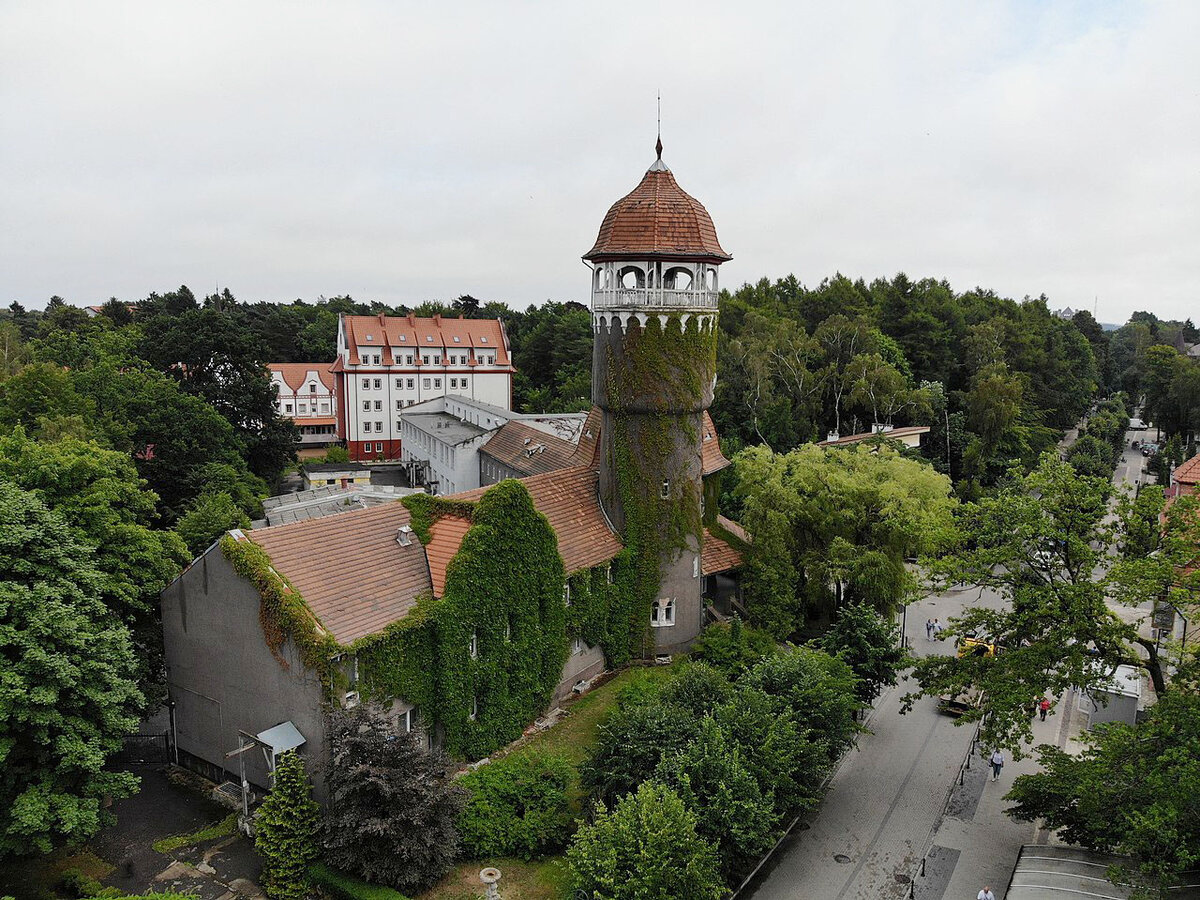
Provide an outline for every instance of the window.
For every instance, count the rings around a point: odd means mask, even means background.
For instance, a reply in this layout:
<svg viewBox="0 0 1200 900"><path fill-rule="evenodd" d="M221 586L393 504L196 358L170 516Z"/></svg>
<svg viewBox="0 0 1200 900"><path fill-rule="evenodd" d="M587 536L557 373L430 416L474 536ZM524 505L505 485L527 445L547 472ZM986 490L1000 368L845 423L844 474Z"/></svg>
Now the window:
<svg viewBox="0 0 1200 900"><path fill-rule="evenodd" d="M413 354L407 354L405 360L406 358L406 364L411 365L413 364L414 357Z"/></svg>
<svg viewBox="0 0 1200 900"><path fill-rule="evenodd" d="M396 409L399 410L403 408L404 404L405 403L401 400L396 400Z"/></svg>
<svg viewBox="0 0 1200 900"><path fill-rule="evenodd" d="M468 649L469 655L471 659L478 659L478 639L477 630L473 629L469 642Z"/></svg>
<svg viewBox="0 0 1200 900"><path fill-rule="evenodd" d="M381 433L383 429L383 425L382 421L375 421L375 431Z"/></svg>
<svg viewBox="0 0 1200 900"><path fill-rule="evenodd" d="M478 701L476 697L472 697L470 713L468 717L470 721L476 721L478 716Z"/></svg>
<svg viewBox="0 0 1200 900"><path fill-rule="evenodd" d="M660 489L660 499L670 499L671 492L669 479L664 479L661 484Z"/></svg>
<svg viewBox="0 0 1200 900"><path fill-rule="evenodd" d="M400 390L403 386L403 378L395 378L395 387Z"/></svg>
<svg viewBox="0 0 1200 900"><path fill-rule="evenodd" d="M664 627L674 625L675 602L673 598L662 598L657 600L652 609L652 618L651 623L652 627Z"/></svg>
<svg viewBox="0 0 1200 900"><path fill-rule="evenodd" d="M608 585L613 585L613 578L612 567L611 563L607 563L604 568L605 580Z"/></svg>
<svg viewBox="0 0 1200 900"><path fill-rule="evenodd" d="M457 343L461 342L461 338L458 336L454 336L453 339L454 342Z"/></svg>
<svg viewBox="0 0 1200 900"><path fill-rule="evenodd" d="M434 354L433 361L435 365L441 364L441 358L440 354Z"/></svg>
<svg viewBox="0 0 1200 900"><path fill-rule="evenodd" d="M409 406L414 405L415 401L411 399L410 398L407 402L407 406Z"/></svg>
<svg viewBox="0 0 1200 900"><path fill-rule="evenodd" d="M399 733L410 733L417 728L418 722L418 710L414 707L399 714L397 721L397 729Z"/></svg>
<svg viewBox="0 0 1200 900"><path fill-rule="evenodd" d="M289 403L285 405L285 412L290 413L294 412L293 411L293 404Z"/></svg>
<svg viewBox="0 0 1200 900"><path fill-rule="evenodd" d="M381 358L379 354L375 354L373 357L373 364L378 365L380 364Z"/></svg>
<svg viewBox="0 0 1200 900"><path fill-rule="evenodd" d="M364 411L370 411L370 401L365 399L362 403Z"/></svg>
<svg viewBox="0 0 1200 900"><path fill-rule="evenodd" d="M564 604L567 608L571 606L571 589L569 581L564 584L563 593L563 598Z"/></svg>
<svg viewBox="0 0 1200 900"><path fill-rule="evenodd" d="M511 641L512 630L511 625L511 620L507 620L505 623L505 633L504 637L506 642Z"/></svg>
<svg viewBox="0 0 1200 900"><path fill-rule="evenodd" d="M307 413L308 409L306 402L299 404L299 413Z"/></svg>
<svg viewBox="0 0 1200 900"><path fill-rule="evenodd" d="M468 378L464 377L460 379L460 384L463 389L466 389L468 386Z"/></svg>
<svg viewBox="0 0 1200 900"><path fill-rule="evenodd" d="M373 385L374 389L378 390L381 389L382 385L381 379L376 378Z"/></svg>
<svg viewBox="0 0 1200 900"><path fill-rule="evenodd" d="M457 387L457 378L449 378L449 386L452 390Z"/></svg>
<svg viewBox="0 0 1200 900"><path fill-rule="evenodd" d="M700 577L700 556L695 554L693 561L693 578L697 578Z"/></svg>
<svg viewBox="0 0 1200 900"><path fill-rule="evenodd" d="M326 484L327 484L331 485L336 483L336 479L335 479L329 478L331 479L326 479Z"/></svg>
<svg viewBox="0 0 1200 900"><path fill-rule="evenodd" d="M316 393L317 389L315 384L311 384L310 383L309 388L310 393Z"/></svg>
<svg viewBox="0 0 1200 900"><path fill-rule="evenodd" d="M384 447L383 443L376 443L375 447L377 453L381 453L384 451ZM380 422L376 424L381 424Z"/></svg>
<svg viewBox="0 0 1200 900"><path fill-rule="evenodd" d="M400 334L398 339L402 342L406 342L407 338L405 334Z"/></svg>
<svg viewBox="0 0 1200 900"><path fill-rule="evenodd" d="M435 389L440 389L442 385L442 378L434 378L434 385Z"/></svg>
<svg viewBox="0 0 1200 900"><path fill-rule="evenodd" d="M487 337L485 336L481 336L480 338L480 342L483 343L487 343Z"/></svg>
<svg viewBox="0 0 1200 900"><path fill-rule="evenodd" d="M362 429L364 433L369 433L371 430L371 426L370 422L365 422L365 420L362 424Z"/></svg>
<svg viewBox="0 0 1200 900"><path fill-rule="evenodd" d="M398 432L401 430L402 426L402 422L401 420L397 420L396 424L396 428ZM398 403L398 407L400 405L399 401Z"/></svg>
<svg viewBox="0 0 1200 900"><path fill-rule="evenodd" d="M430 343L434 342L433 341L433 336L431 335L427 335L426 337L426 341Z"/></svg>
<svg viewBox="0 0 1200 900"><path fill-rule="evenodd" d="M370 389L370 379L366 378L362 378L362 389L366 390Z"/></svg>
<svg viewBox="0 0 1200 900"><path fill-rule="evenodd" d="M576 638L572 641L571 650L571 655L579 655L585 651L586 647L581 638Z"/></svg>
<svg viewBox="0 0 1200 900"><path fill-rule="evenodd" d="M430 378L422 378L422 387L426 390L430 389Z"/></svg>
<svg viewBox="0 0 1200 900"><path fill-rule="evenodd" d="M430 358L428 354L422 354L422 363L426 365L430 363Z"/></svg>
<svg viewBox="0 0 1200 900"><path fill-rule="evenodd" d="M406 379L407 384L406 385L408 390L414 389L414 383L415 379L411 378Z"/></svg>
<svg viewBox="0 0 1200 900"><path fill-rule="evenodd" d="M382 409L382 401L377 399L374 403L374 408L377 412Z"/></svg>
<svg viewBox="0 0 1200 900"><path fill-rule="evenodd" d="M320 405L320 412L323 414L329 414L329 403L323 400Z"/></svg>

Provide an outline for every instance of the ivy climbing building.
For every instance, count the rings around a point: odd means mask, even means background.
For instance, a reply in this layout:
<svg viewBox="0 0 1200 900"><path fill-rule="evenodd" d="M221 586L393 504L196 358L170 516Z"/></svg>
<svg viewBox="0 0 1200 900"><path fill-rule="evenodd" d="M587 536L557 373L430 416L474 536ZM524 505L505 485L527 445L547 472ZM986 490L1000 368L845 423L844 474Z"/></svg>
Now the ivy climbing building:
<svg viewBox="0 0 1200 900"><path fill-rule="evenodd" d="M680 188L660 156L636 188L610 208L591 251L594 340L593 405L578 428L557 436L508 420L483 448L479 488L443 496L415 494L397 501L273 527L229 532L192 563L161 595L167 680L178 761L217 779L229 776L267 789L281 735L304 756L322 797L329 712L367 704L390 716L397 730L417 730L461 759L478 759L513 741L554 703L585 689L601 671L688 647L706 621L728 612L747 535L717 511L720 472L728 466L708 412L715 376L718 267L728 259L706 210ZM349 320L361 366L382 365L396 347L438 345L385 319ZM454 329L469 325L441 323L460 365L485 346L503 347L501 330L454 342ZM477 365L511 367L506 353L495 357ZM354 370L355 382L376 377Z"/></svg>
<svg viewBox="0 0 1200 900"><path fill-rule="evenodd" d="M731 258L720 245L712 219L702 204L682 190L663 160L661 139L656 146L657 157L635 189L612 205L585 260L592 264L593 402L602 413L599 494L604 511L635 557L658 651L685 647L697 636L703 624L701 555L703 547L703 454L706 434L711 438L711 422L706 415L715 385L719 266Z"/></svg>

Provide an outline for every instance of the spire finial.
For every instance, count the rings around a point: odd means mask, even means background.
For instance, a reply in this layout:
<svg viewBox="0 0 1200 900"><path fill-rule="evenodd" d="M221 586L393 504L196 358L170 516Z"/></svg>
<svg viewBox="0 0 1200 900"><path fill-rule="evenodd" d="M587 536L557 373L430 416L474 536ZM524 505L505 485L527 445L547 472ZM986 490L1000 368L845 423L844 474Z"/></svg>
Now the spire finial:
<svg viewBox="0 0 1200 900"><path fill-rule="evenodd" d="M657 158L661 161L663 145L661 139L661 91L659 91L657 98L658 109L657 126L657 135L656 148Z"/></svg>

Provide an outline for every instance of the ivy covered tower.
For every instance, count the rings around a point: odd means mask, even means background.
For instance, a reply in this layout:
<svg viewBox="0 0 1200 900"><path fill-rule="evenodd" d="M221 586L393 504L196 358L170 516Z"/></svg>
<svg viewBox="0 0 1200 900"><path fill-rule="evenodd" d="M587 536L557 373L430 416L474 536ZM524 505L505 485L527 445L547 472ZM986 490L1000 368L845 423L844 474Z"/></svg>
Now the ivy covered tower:
<svg viewBox="0 0 1200 900"><path fill-rule="evenodd" d="M647 653L682 648L694 639L702 627L703 609L700 564L702 533L702 415L711 404L715 379L718 266L732 257L721 248L712 219L701 203L683 191L663 161L659 139L656 160L635 189L612 206L602 222L596 242L583 259L592 264L593 400L602 415L599 491L603 509L634 558L636 600L630 614L631 637Z"/></svg>

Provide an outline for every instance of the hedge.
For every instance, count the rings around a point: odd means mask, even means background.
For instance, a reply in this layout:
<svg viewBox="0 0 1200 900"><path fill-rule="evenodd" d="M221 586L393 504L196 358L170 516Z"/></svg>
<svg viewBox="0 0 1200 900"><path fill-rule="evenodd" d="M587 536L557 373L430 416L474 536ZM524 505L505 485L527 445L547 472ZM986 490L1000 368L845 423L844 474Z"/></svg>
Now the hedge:
<svg viewBox="0 0 1200 900"><path fill-rule="evenodd" d="M367 883L332 869L319 862L310 867L309 874L313 884L323 888L334 896L343 900L410 900L407 896L389 887Z"/></svg>

